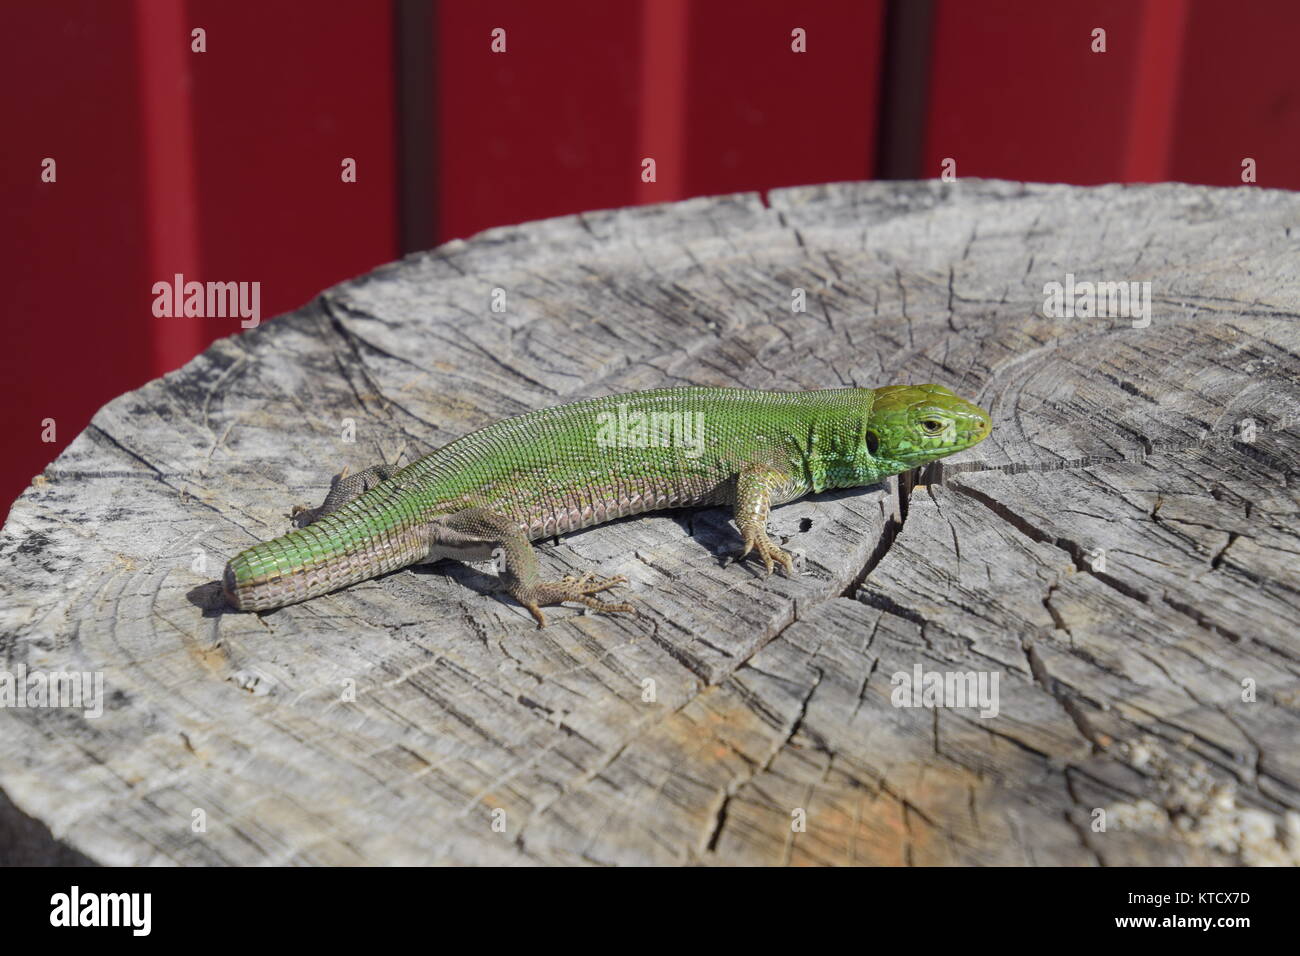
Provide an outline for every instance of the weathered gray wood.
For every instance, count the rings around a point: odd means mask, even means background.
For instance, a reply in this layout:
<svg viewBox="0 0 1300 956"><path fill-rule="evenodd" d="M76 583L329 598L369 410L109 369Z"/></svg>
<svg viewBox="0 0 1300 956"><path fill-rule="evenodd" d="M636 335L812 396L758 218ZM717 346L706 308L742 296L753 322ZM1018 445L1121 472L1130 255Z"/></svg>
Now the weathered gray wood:
<svg viewBox="0 0 1300 956"><path fill-rule="evenodd" d="M16 504L0 538L0 655L4 668L103 671L109 701L100 719L53 709L0 709L0 827L54 856L112 863L976 863L1095 864L1300 862L1300 549L1296 479L1300 422L1300 197L1284 192L1178 186L1080 188L975 182L846 184L743 195L571 217L499 230L382 268L250 333L221 341L181 370L112 402ZM540 633L483 569L447 564L400 573L264 617L221 613L214 582L227 556L286 530L290 505L318 502L333 471L422 452L499 417L575 398L673 383L797 388L938 381L992 409L994 436L913 486L828 495L774 511L776 537L806 554L805 573L793 582L725 561L737 539L723 511L653 516L589 530L542 549L546 566L627 575L640 616L589 616L556 608ZM1043 286L1065 277L1152 282L1155 316L1148 329L1115 319L1055 319L1043 315ZM923 670L998 675L998 710L893 707L891 675ZM791 313L792 289L807 290L808 312ZM505 291L507 311L491 311L493 288Z"/></svg>

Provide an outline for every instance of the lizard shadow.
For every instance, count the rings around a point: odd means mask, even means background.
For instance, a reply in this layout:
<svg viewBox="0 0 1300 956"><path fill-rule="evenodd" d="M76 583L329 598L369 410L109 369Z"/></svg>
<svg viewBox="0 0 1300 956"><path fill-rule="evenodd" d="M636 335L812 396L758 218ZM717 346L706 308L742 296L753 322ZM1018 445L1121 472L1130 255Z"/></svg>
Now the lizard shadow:
<svg viewBox="0 0 1300 956"><path fill-rule="evenodd" d="M449 578L457 583L486 596L495 598L503 603L510 603L508 596L495 575L481 571L455 559L448 558L425 564L414 565L384 573L370 580L377 582L409 572L419 575L437 575ZM244 611L230 606L224 595L221 580L214 580L190 589L185 595L189 603L200 610L204 619L220 618L226 615L236 615L252 613L262 616L274 614L284 608L275 608L254 612Z"/></svg>
<svg viewBox="0 0 1300 956"><path fill-rule="evenodd" d="M550 546L562 542L580 541L584 535L599 533L606 529L648 518L662 517L676 524L686 536L708 552L721 568L736 563L746 563L755 576L762 577L765 572L760 562L737 562L742 540L734 524L733 511L729 504L703 507L683 507L626 516L559 536L539 539L533 542L540 554L545 554ZM459 583L485 593L506 594L495 574L484 572L454 559L441 561L408 569L420 573L446 573ZM832 490L804 497L789 505L830 503L889 488L883 481L868 486ZM805 516L800 522L795 535L811 531L814 520ZM787 545L795 540L794 536L773 531L773 538L781 537ZM772 514L778 518L784 505L774 508ZM506 603L512 603L506 595L500 598Z"/></svg>
<svg viewBox="0 0 1300 956"><path fill-rule="evenodd" d="M706 550L723 568L737 562L741 541L734 525L731 506L722 505L705 507L684 507L623 517L561 536L539 539L534 543L544 555L547 545L561 541L580 540L581 536L648 517L664 517L676 524L684 534ZM404 572L445 577L456 583L505 605L514 604L497 574L454 558L445 558L434 562L414 565L377 576L374 580L379 581ZM221 580L214 580L193 588L185 595L190 603L201 610L203 618L218 618L226 614L248 613L231 607L225 600ZM882 482L868 486L833 490L799 499L799 503L823 503L837 501L888 487ZM795 533L800 534L812 530L813 520L804 517ZM757 576L763 576L762 565L749 561L750 570ZM781 537L788 546L794 538L774 532L774 537ZM783 505L773 509L773 515L779 516Z"/></svg>
<svg viewBox="0 0 1300 956"><path fill-rule="evenodd" d="M455 558L444 558L434 562L410 566L404 570L420 576L439 576L505 605L517 606L506 590L500 579L495 573L484 571L472 564L469 564ZM399 574L400 570L391 574Z"/></svg>
<svg viewBox="0 0 1300 956"><path fill-rule="evenodd" d="M228 605L225 599L221 580L214 580L190 589L186 594L187 600L193 605L201 610L203 618L217 618L229 613L241 613Z"/></svg>
<svg viewBox="0 0 1300 956"><path fill-rule="evenodd" d="M756 577L764 576L763 566L759 561L739 559L742 540L734 524L733 512L730 506L716 506L708 508L676 509L661 513L680 527L684 533L705 548L722 568L737 563L747 566ZM803 504L829 503L888 488L882 481L872 485L854 488L837 489L807 496L772 509L769 528L772 538L785 546L796 543L797 535L812 531L814 524L813 518L804 517L794 534L784 533L772 526L774 519L779 521L782 509Z"/></svg>

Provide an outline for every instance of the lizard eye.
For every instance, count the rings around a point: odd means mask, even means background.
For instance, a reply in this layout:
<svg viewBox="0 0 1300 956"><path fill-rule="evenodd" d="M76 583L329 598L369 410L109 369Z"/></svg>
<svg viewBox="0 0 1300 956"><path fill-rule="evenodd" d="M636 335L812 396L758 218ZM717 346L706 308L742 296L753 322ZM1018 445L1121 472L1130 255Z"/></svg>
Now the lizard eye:
<svg viewBox="0 0 1300 956"><path fill-rule="evenodd" d="M936 434L943 430L944 423L938 420L931 419L924 420L920 423L924 431L928 434Z"/></svg>

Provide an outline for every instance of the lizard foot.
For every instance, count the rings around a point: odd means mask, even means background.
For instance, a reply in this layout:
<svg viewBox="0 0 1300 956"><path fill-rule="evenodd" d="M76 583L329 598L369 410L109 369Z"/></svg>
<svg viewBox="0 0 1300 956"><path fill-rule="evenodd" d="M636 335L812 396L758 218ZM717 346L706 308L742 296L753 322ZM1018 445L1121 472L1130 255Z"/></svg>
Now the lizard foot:
<svg viewBox="0 0 1300 956"><path fill-rule="evenodd" d="M590 571L578 577L568 576L557 582L540 582L527 589L524 594L516 596L538 622L539 628L546 626L546 619L539 606L571 602L580 603L598 612L604 613L619 612L634 612L633 606L628 603L608 603L591 596L628 582L625 577L598 578Z"/></svg>
<svg viewBox="0 0 1300 956"><path fill-rule="evenodd" d="M750 530L745 533L744 548L736 560L741 560L755 550L764 563L768 576L772 573L776 564L780 564L787 576L794 577L794 564L792 558L778 546L772 543L764 531Z"/></svg>
<svg viewBox="0 0 1300 956"><path fill-rule="evenodd" d="M306 505L300 504L296 504L291 507L291 510L288 516L292 525L297 528L304 527L312 523L315 519L319 509Z"/></svg>

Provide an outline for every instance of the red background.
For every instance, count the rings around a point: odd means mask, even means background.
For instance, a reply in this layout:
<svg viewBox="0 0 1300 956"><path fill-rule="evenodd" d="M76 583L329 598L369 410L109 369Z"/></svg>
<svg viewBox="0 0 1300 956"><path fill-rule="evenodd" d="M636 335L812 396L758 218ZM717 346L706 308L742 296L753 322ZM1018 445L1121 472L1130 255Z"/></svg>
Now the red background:
<svg viewBox="0 0 1300 956"><path fill-rule="evenodd" d="M402 255L402 224L437 243L496 225L590 209L874 176L881 148L887 57L909 57L920 66L916 178L938 176L944 158L955 160L957 175L1081 183L1171 180L1239 186L1243 157L1257 160L1259 186L1300 188L1300 75L1294 62L1300 3L1232 0L934 0L922 45L906 52L889 29L887 0L443 0L413 19L411 3L344 0L53 0L0 4L0 111L4 148L0 155L0 291L6 340L0 352L1 510L82 430L102 403L186 362L215 338L239 331L239 319L155 319L151 286L180 272L197 281L260 281L263 319L300 306L322 289ZM399 32L426 58L424 99L403 99ZM403 116L428 139L417 171L402 178ZM641 158L656 157L658 182L641 182ZM1107 53L1091 53L1091 30L1107 30ZM357 159L358 182L340 181L344 157ZM58 182L40 182L41 161L56 159ZM190 30L205 29L207 52L190 52ZM490 52L490 31L506 29L506 53ZM795 26L807 32L807 53L790 51ZM44 419L56 421L56 442L41 441Z"/></svg>

